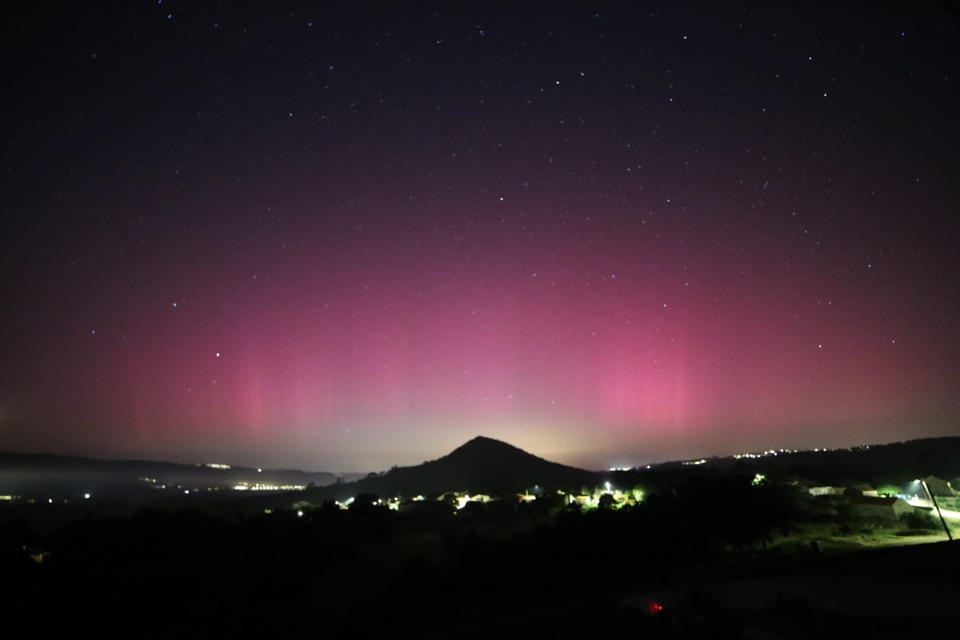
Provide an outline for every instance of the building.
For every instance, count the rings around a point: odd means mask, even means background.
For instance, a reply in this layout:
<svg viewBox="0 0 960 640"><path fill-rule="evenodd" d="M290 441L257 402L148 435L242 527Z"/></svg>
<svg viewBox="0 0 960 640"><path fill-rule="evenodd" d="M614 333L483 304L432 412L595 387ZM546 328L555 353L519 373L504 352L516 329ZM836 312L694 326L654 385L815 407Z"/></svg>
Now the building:
<svg viewBox="0 0 960 640"><path fill-rule="evenodd" d="M875 488L868 484L863 482L856 482L848 485L848 489L852 492L859 492L860 495L871 497L879 497L879 493Z"/></svg>
<svg viewBox="0 0 960 640"><path fill-rule="evenodd" d="M958 495L949 482L934 476L930 475L923 479L929 489L930 493L936 497L952 497Z"/></svg>
<svg viewBox="0 0 960 640"><path fill-rule="evenodd" d="M853 514L858 517L868 519L896 522L903 514L913 512L915 508L900 498L892 497L879 497L862 495L849 497Z"/></svg>
<svg viewBox="0 0 960 640"><path fill-rule="evenodd" d="M820 485L807 487L807 490L810 495L815 497L828 495L829 496L839 496L844 494L844 487L840 486Z"/></svg>

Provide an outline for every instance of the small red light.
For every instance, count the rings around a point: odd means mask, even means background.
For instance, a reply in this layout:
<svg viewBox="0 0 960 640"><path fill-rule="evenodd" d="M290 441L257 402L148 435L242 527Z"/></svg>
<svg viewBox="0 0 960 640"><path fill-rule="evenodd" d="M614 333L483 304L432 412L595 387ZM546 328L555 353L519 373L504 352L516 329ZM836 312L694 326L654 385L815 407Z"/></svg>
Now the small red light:
<svg viewBox="0 0 960 640"><path fill-rule="evenodd" d="M660 612L664 610L664 606L658 603L651 603L650 607L651 613L651 614L655 614Z"/></svg>

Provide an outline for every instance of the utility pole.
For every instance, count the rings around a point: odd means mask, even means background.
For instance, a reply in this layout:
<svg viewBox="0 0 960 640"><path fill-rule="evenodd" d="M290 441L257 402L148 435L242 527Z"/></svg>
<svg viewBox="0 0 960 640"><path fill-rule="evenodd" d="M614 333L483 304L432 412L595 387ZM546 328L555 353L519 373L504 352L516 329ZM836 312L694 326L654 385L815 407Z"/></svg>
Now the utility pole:
<svg viewBox="0 0 960 640"><path fill-rule="evenodd" d="M948 536L948 540L952 541L952 536L938 505L935 498L924 479L920 479L920 481L937 512L944 530Z"/></svg>

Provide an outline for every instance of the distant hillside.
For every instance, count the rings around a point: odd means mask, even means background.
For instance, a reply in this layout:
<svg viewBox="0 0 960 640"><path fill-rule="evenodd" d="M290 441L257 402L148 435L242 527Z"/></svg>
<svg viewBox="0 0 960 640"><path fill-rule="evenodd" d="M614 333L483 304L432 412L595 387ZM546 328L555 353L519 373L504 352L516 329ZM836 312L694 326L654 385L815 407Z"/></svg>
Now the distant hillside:
<svg viewBox="0 0 960 640"><path fill-rule="evenodd" d="M94 493L99 497L112 497L148 495L155 492L157 486L164 485L171 487L181 485L185 488L227 487L242 483L280 485L328 485L337 481L337 476L331 473L265 469L261 471L247 467L216 468L204 465L189 465L165 462L130 460L103 460L80 457L0 452L0 493L33 497L76 498L86 492ZM140 478L148 478L156 482L145 481Z"/></svg>
<svg viewBox="0 0 960 640"><path fill-rule="evenodd" d="M368 477L357 482L340 484L311 492L312 499L333 498L340 499L364 493L371 493L383 496L400 495L404 496L427 495L451 491L485 492L489 493L530 490L536 485L552 488L566 487L578 490L584 484L592 485L596 480L595 473L542 459L504 442L484 437L476 437L440 459L426 462L416 466L395 468L383 474Z"/></svg>
<svg viewBox="0 0 960 640"><path fill-rule="evenodd" d="M798 476L824 482L841 482L851 480L861 480L873 483L904 483L918 477L933 475L952 481L960 477L960 437L939 437L876 445L866 445L842 449L790 452L754 458L709 458L702 464L687 467L680 461L653 465L653 469L658 471L723 469L738 467Z"/></svg>
<svg viewBox="0 0 960 640"><path fill-rule="evenodd" d="M545 460L504 442L478 436L443 457L414 466L396 468L349 482L331 473L257 469L245 467L218 468L153 461L105 460L78 457L0 452L0 493L39 498L80 498L88 491L97 498L152 500L171 493L156 490L157 486L192 488L229 487L238 484L315 486L297 495L317 503L326 499L343 499L363 493L391 496L431 495L451 491L494 493L529 490L536 486L579 490L582 485L593 486L609 477L617 487L654 482L670 484L677 478L690 474L738 470L796 476L823 483L840 483L857 480L875 484L908 482L913 478L934 475L952 482L960 488L960 437L943 437L815 452L805 451L752 458L709 458L693 466L679 461L651 465L650 469L599 474ZM242 493L214 491L209 497ZM252 505L255 501L254 492L246 492Z"/></svg>

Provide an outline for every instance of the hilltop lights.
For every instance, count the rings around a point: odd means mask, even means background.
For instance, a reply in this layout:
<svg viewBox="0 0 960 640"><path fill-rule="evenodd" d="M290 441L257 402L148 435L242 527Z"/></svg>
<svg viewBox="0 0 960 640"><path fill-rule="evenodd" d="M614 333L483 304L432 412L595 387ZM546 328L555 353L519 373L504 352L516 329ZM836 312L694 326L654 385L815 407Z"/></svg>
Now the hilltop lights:
<svg viewBox="0 0 960 640"><path fill-rule="evenodd" d="M795 449L781 449L775 450L771 449L758 453L751 452L734 454L732 457L737 460L744 459L753 459L771 456L777 456L781 454L794 454L800 452ZM822 451L827 451L827 449L814 449L815 452Z"/></svg>
<svg viewBox="0 0 960 640"><path fill-rule="evenodd" d="M282 485L264 484L258 483L251 485L243 482L232 486L232 489L236 491L301 491L306 489L306 485L280 484Z"/></svg>

